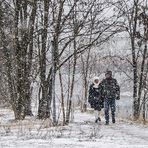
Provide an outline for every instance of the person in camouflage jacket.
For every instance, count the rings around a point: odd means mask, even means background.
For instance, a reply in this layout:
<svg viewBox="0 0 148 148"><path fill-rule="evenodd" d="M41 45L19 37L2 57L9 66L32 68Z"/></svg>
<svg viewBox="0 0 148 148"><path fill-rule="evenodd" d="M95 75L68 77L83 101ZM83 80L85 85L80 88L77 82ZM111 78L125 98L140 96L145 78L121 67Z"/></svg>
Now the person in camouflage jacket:
<svg viewBox="0 0 148 148"><path fill-rule="evenodd" d="M93 81L93 84L91 84L89 90L89 94L88 101L92 109L93 108L95 111L95 122L101 121L100 114L100 112L104 105L103 105L104 103L103 102L101 88L99 84L100 84L99 79L98 77L95 77Z"/></svg>
<svg viewBox="0 0 148 148"><path fill-rule="evenodd" d="M118 84L116 79L112 78L112 71L107 71L105 75L106 78L102 81L100 85L101 85L102 92L102 96L104 99L104 107L105 115L106 125L110 124L109 123L109 109L111 109L112 119L112 123L115 123L115 115L116 107L115 100L119 100L120 98L120 88Z"/></svg>

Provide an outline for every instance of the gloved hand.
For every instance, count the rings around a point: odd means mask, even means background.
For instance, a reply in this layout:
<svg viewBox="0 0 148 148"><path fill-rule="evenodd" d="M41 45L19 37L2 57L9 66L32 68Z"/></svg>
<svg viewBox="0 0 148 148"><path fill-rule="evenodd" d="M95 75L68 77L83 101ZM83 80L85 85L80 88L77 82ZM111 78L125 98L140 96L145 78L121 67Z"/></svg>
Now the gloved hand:
<svg viewBox="0 0 148 148"><path fill-rule="evenodd" d="M118 96L117 95L116 100L120 100L120 96Z"/></svg>

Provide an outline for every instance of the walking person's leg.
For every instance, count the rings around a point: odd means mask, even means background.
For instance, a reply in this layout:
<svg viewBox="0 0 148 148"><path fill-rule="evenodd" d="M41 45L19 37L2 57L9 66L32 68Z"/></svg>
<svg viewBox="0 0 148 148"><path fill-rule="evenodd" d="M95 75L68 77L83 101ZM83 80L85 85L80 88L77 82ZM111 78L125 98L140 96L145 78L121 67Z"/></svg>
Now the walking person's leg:
<svg viewBox="0 0 148 148"><path fill-rule="evenodd" d="M99 111L98 112L98 120L101 121L101 116L100 118L101 114L101 110Z"/></svg>
<svg viewBox="0 0 148 148"><path fill-rule="evenodd" d="M109 124L109 100L107 99L105 99L104 104L105 118L106 124Z"/></svg>
<svg viewBox="0 0 148 148"><path fill-rule="evenodd" d="M98 114L98 110L96 110L94 111L95 115L95 123L99 122L98 121L98 116L99 118Z"/></svg>
<svg viewBox="0 0 148 148"><path fill-rule="evenodd" d="M100 115L101 113L101 111L95 110L95 123L98 123L96 122L101 121Z"/></svg>
<svg viewBox="0 0 148 148"><path fill-rule="evenodd" d="M112 123L115 123L115 114L116 108L115 99L112 99L110 103L111 110L112 118Z"/></svg>

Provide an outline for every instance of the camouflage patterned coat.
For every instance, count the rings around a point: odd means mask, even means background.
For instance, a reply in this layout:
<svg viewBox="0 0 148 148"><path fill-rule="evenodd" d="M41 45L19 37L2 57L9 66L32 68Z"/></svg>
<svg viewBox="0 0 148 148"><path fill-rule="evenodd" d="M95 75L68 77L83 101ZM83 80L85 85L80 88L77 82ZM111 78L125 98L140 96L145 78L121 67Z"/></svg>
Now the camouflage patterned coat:
<svg viewBox="0 0 148 148"><path fill-rule="evenodd" d="M102 96L105 98L110 99L115 98L113 99L119 100L120 98L120 88L118 84L116 79L112 78L107 79L107 78L103 80L100 85L101 85L102 91Z"/></svg>

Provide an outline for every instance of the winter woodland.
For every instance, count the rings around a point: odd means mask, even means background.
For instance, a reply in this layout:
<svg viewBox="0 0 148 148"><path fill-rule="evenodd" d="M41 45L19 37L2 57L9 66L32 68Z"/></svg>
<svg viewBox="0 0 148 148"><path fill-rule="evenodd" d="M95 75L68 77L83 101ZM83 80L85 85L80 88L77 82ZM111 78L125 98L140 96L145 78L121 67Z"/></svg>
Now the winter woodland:
<svg viewBox="0 0 148 148"><path fill-rule="evenodd" d="M83 147L94 148L99 146L104 148L112 146L116 148L144 148L148 147L148 46L148 0L0 0L0 138L0 148L7 147L38 147L61 147L66 148L75 147L79 148ZM112 70L113 76L118 80L121 90L121 99L117 101L116 108L117 123L106 127L103 122L104 118L104 112L102 109L102 120L100 125L94 123L94 113L88 102L88 91L94 76L98 76L102 81L106 70Z"/></svg>

